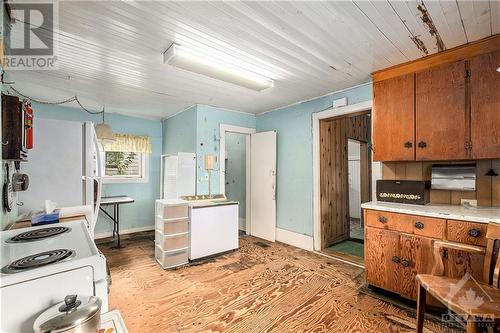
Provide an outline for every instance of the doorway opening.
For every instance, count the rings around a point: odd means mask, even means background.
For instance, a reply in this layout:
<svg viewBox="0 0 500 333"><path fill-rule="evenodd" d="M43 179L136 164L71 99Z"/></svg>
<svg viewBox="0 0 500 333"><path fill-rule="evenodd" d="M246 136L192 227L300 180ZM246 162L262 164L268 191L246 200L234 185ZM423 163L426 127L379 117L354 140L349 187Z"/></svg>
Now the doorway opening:
<svg viewBox="0 0 500 333"><path fill-rule="evenodd" d="M246 138L248 134L231 132L227 132L225 138L225 167L224 178L226 199L239 202L239 227L240 233L246 232Z"/></svg>
<svg viewBox="0 0 500 333"><path fill-rule="evenodd" d="M364 260L364 229L361 203L371 201L371 152L369 146L371 134L371 122L370 111L348 115L320 120L319 126L320 144L320 176L321 252L362 264Z"/></svg>
<svg viewBox="0 0 500 333"><path fill-rule="evenodd" d="M239 226L240 234L249 234L250 228L250 161L251 157L250 152L250 136L256 132L256 129L222 124L220 126L220 167L219 182L220 192L225 194L228 200L239 201Z"/></svg>

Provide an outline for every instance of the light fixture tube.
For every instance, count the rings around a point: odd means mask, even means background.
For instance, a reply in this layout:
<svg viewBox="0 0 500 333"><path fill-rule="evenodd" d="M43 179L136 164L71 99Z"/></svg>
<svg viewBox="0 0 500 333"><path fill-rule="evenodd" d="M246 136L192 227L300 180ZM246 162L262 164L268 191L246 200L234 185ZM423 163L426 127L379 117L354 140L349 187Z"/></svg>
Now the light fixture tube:
<svg viewBox="0 0 500 333"><path fill-rule="evenodd" d="M224 63L203 55L174 43L163 53L163 63L213 78L257 91L261 91L273 87L275 81L244 69Z"/></svg>

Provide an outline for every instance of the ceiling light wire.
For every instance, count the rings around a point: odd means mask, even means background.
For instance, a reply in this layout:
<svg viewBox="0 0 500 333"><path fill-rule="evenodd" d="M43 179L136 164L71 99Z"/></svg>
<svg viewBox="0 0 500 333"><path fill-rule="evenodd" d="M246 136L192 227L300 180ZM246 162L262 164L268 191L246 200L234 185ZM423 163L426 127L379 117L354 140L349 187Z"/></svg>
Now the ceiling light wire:
<svg viewBox="0 0 500 333"><path fill-rule="evenodd" d="M20 92L12 86L8 87L17 95L24 98L37 103L39 104L52 105L58 105L76 102L82 110L90 114L94 115L103 114L104 112L104 106L101 111L93 111L88 109L84 107L76 95L67 99L59 101L54 102L48 101L43 101L26 95Z"/></svg>

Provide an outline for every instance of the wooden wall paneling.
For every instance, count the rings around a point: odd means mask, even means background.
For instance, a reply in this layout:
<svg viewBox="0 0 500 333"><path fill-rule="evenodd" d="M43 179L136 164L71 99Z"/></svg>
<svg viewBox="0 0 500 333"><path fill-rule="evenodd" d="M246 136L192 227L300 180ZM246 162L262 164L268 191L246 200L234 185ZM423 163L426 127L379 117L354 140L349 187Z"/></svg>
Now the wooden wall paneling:
<svg viewBox="0 0 500 333"><path fill-rule="evenodd" d="M466 129L465 72L465 61L453 62L455 63L446 64L416 73L416 84L415 88L416 102L416 135L415 140L416 160L449 160L466 159L466 151L465 146L467 133Z"/></svg>
<svg viewBox="0 0 500 333"><path fill-rule="evenodd" d="M320 162L320 205L321 227L321 246L322 248L326 247L328 234L330 233L329 229L331 226L331 209L332 201L330 197L330 188L333 184L330 184L331 179L329 175L331 171L331 154L330 150L331 144L330 145L331 137L331 122L322 120L320 123L320 153L321 157Z"/></svg>
<svg viewBox="0 0 500 333"><path fill-rule="evenodd" d="M495 52L479 56L471 59L470 63L471 73L470 81L471 97L471 129L472 151L472 158L478 159L491 158L500 158L500 74L496 70L500 65L500 50Z"/></svg>
<svg viewBox="0 0 500 333"><path fill-rule="evenodd" d="M406 163L406 179L409 180L424 180L423 175L423 163L421 162L410 162Z"/></svg>
<svg viewBox="0 0 500 333"><path fill-rule="evenodd" d="M383 162L382 165L382 179L393 180L397 179L396 178L396 162Z"/></svg>
<svg viewBox="0 0 500 333"><path fill-rule="evenodd" d="M493 169L499 176L494 177L490 177L492 178L492 206L500 206L500 158L492 161L492 167Z"/></svg>
<svg viewBox="0 0 500 333"><path fill-rule="evenodd" d="M430 195L430 203L435 204L451 204L451 193L450 191L438 190L432 190L431 188Z"/></svg>
<svg viewBox="0 0 500 333"><path fill-rule="evenodd" d="M453 205L461 205L461 199L466 199L475 200L477 199L476 195L476 191L449 191L451 192L451 196L450 200L451 200L450 204Z"/></svg>
<svg viewBox="0 0 500 333"><path fill-rule="evenodd" d="M365 152L370 156L367 146L370 136L370 114L363 113L347 117L338 117L320 121L320 188L321 228L321 247L325 248L335 243L349 238L349 211L347 143L349 138L364 142ZM369 167L364 179L364 190L365 194L362 198L363 203L370 200L370 191L371 177L368 173Z"/></svg>
<svg viewBox="0 0 500 333"><path fill-rule="evenodd" d="M492 160L481 160L476 162L476 182L477 202L478 206L492 206L492 177L484 175L492 168Z"/></svg>
<svg viewBox="0 0 500 333"><path fill-rule="evenodd" d="M391 161L396 160L401 161L410 160L414 160L415 145L414 138L414 126L415 122L414 115L414 74L410 74L399 77L392 78L388 80L373 83L373 113L372 111L374 160L379 161Z"/></svg>

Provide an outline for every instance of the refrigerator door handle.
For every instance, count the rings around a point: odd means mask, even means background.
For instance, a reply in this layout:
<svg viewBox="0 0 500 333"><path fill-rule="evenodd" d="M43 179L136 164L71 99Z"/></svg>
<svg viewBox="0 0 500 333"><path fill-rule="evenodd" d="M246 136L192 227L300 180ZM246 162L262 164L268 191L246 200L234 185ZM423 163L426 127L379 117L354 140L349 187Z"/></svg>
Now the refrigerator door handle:
<svg viewBox="0 0 500 333"><path fill-rule="evenodd" d="M97 197L95 205L92 224L90 230L93 237L94 234L94 230L97 222L100 206L102 190L102 178L103 174L102 170L101 157L99 146L99 142L95 130L92 130L93 136L93 141L95 149L97 166L97 177L93 177L97 182Z"/></svg>

